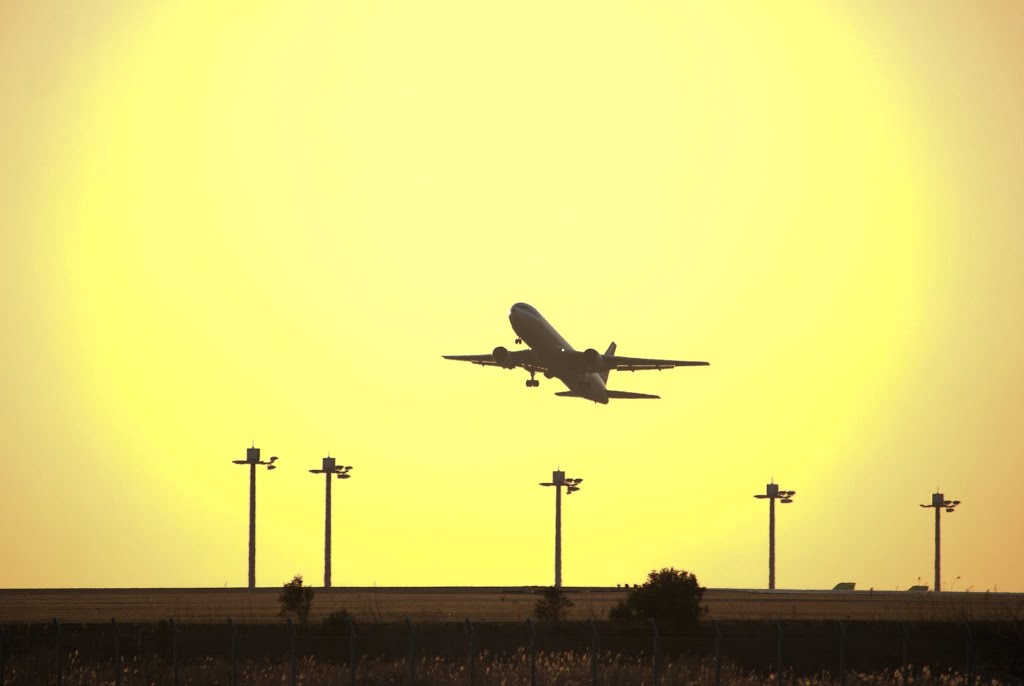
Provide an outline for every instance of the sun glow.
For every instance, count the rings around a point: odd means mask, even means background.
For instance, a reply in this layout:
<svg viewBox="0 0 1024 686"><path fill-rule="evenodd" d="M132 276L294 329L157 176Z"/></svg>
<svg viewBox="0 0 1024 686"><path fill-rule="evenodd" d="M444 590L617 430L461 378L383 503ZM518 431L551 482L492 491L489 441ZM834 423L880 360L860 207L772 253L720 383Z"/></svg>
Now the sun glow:
<svg viewBox="0 0 1024 686"><path fill-rule="evenodd" d="M911 513L892 523L893 536L923 539L881 570L887 547L853 562L825 562L836 528L872 527L823 508L848 501L845 485L890 467L884 446L897 420L887 408L910 393L942 303L933 290L944 254L930 232L957 201L938 192L940 158L909 92L852 12L806 6L543 3L326 3L303 7L186 3L115 8L87 18L74 9L64 59L74 62L56 88L65 133L38 145L53 167L26 186L31 202L33 307L53 314L38 335L53 354L52 393L29 395L24 415L46 416L63 428L48 440L42 427L7 428L6 445L39 439L40 460L74 448L79 461L56 479L61 492L74 491L79 534L105 528L104 503L116 503L124 546L101 546L74 569L11 571L0 585L211 585L243 583L247 485L230 463L250 441L281 458L278 472L260 475L260 579L269 583L318 570L323 503L314 480L300 476L330 450L356 469L335 495L336 575L345 584L547 583L549 576L551 500L533 485L559 463L587 479L588 490L567 507L566 584L614 584L667 564L691 569L713 586L760 586L764 515L749 496L774 474L802 496L785 514L786 535L806 543L792 550L779 584L821 586L847 570L878 586L908 579L928 545ZM526 392L523 375L441 362L440 354L484 353L513 339L504 310L519 300L533 304L579 349L618 343L622 355L711 360L711 368L610 376L609 388L662 394L665 400L598 406L552 396L553 380ZM918 486L909 470L876 492L896 501ZM27 502L47 487L24 470ZM38 383L41 373L26 368L14 374L22 388ZM32 525L51 533L63 510Z"/></svg>

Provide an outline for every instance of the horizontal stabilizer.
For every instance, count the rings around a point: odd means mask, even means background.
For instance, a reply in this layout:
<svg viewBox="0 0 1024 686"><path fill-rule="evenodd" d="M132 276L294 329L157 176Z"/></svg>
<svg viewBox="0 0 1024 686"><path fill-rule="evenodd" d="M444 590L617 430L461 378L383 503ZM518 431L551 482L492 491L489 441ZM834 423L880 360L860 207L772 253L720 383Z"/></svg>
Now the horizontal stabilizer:
<svg viewBox="0 0 1024 686"><path fill-rule="evenodd" d="M608 390L607 392L609 399L660 399L660 396L648 394L629 392Z"/></svg>
<svg viewBox="0 0 1024 686"><path fill-rule="evenodd" d="M660 399L660 396L656 395L619 391L608 390L607 393L609 399ZM565 391L561 392L556 392L555 395L562 397L582 397L571 391Z"/></svg>

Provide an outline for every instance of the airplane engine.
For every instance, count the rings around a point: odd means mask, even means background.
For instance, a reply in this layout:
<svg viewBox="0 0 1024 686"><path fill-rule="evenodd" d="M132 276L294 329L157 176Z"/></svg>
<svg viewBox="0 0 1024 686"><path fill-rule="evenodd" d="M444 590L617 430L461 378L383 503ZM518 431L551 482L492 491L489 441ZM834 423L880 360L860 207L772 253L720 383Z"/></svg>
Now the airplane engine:
<svg viewBox="0 0 1024 686"><path fill-rule="evenodd" d="M497 346L492 352L492 357L495 363L500 366L506 368L513 368L514 366L510 361L510 351L506 348L502 346Z"/></svg>
<svg viewBox="0 0 1024 686"><path fill-rule="evenodd" d="M585 364L589 371L603 371L603 356L596 350L591 348L586 350L582 353Z"/></svg>

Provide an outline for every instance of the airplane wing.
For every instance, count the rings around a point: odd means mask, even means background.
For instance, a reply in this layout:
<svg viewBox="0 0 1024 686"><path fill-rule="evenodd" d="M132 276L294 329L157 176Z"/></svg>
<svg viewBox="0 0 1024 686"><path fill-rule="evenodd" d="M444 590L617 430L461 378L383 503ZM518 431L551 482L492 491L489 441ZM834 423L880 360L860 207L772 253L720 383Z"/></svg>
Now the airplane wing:
<svg viewBox="0 0 1024 686"><path fill-rule="evenodd" d="M540 359L534 350L509 351L501 348L498 362L494 353L477 355L442 355L444 359L469 362L483 366L492 366L513 369L517 367L523 368L529 371L547 371L548 367Z"/></svg>
<svg viewBox="0 0 1024 686"><path fill-rule="evenodd" d="M603 356L603 366L609 370L628 371L659 370L689 366L710 366L707 361L691 361L669 360L612 356Z"/></svg>
<svg viewBox="0 0 1024 686"><path fill-rule="evenodd" d="M481 355L442 355L444 359L459 361L464 361L485 366L499 366L495 361L491 354L483 354Z"/></svg>

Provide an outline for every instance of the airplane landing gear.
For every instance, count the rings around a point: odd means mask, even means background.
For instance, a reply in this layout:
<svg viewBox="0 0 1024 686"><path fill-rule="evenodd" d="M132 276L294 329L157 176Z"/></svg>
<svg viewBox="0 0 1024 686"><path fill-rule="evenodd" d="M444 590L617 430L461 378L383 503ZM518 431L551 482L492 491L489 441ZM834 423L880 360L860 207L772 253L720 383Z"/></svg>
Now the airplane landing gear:
<svg viewBox="0 0 1024 686"><path fill-rule="evenodd" d="M526 387L539 387L539 381L535 379L535 371L530 371L531 378L526 381Z"/></svg>
<svg viewBox="0 0 1024 686"><path fill-rule="evenodd" d="M523 341L522 338L516 338L515 340L515 344L520 345L524 342Z"/></svg>

